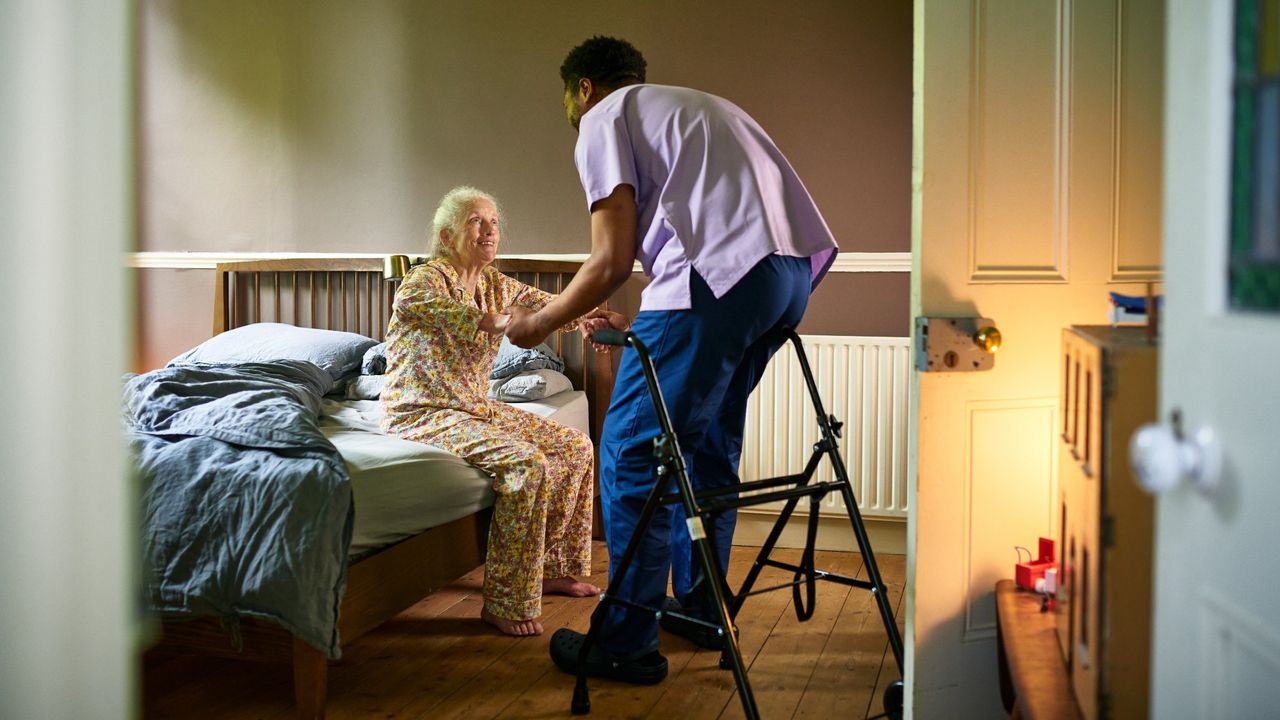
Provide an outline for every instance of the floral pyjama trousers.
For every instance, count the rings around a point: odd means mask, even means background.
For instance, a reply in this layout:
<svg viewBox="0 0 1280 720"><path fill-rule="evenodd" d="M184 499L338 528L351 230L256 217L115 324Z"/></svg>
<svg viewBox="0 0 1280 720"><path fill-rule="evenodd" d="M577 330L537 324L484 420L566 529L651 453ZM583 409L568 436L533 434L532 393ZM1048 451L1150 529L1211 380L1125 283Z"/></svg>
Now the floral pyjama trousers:
<svg viewBox="0 0 1280 720"><path fill-rule="evenodd" d="M490 420L466 416L450 426L426 436L413 433L412 428L399 427L398 436L434 445L456 454L493 477L496 500L489 532L483 592L485 607L493 615L512 620L533 619L541 614L542 580L590 573L593 500L593 446L586 433L499 402L492 402Z"/></svg>

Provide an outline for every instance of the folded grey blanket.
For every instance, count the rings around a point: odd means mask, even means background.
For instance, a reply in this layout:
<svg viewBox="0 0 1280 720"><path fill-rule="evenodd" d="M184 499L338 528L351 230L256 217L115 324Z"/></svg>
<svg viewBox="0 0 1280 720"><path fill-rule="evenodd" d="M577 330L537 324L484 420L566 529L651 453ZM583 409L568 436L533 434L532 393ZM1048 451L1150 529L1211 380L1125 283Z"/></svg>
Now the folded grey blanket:
<svg viewBox="0 0 1280 720"><path fill-rule="evenodd" d="M147 595L152 608L165 617L220 616L234 633L242 616L271 619L334 660L341 656L336 622L345 579L353 516L351 482L340 454L317 428L322 396L332 382L325 371L307 361L225 365L199 364L171 367L127 378L124 390L124 414L132 451L143 482L142 524Z"/></svg>

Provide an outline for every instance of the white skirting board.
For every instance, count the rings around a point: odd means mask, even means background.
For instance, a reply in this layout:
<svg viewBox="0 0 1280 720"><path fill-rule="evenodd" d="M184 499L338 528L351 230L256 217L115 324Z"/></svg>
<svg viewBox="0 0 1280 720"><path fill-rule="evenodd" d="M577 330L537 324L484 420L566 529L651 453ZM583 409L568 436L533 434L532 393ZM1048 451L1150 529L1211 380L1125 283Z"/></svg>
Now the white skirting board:
<svg viewBox="0 0 1280 720"><path fill-rule="evenodd" d="M862 519L873 552L877 558L882 555L906 555L906 520L872 517ZM819 520L815 549L832 551L855 552L859 550L851 525L846 516L838 516L823 514ZM758 512L748 509L739 511L737 526L734 537L734 545L761 547L774 526L777 516L775 512ZM792 517L778 541L776 547L785 548L803 548L805 544L807 515L803 518Z"/></svg>

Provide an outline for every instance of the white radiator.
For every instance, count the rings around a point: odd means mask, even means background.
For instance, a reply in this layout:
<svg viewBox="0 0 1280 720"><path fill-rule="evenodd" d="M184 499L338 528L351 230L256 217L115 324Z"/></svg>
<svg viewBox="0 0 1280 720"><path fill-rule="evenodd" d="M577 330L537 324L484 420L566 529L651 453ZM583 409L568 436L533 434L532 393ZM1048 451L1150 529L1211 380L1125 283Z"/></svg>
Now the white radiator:
<svg viewBox="0 0 1280 720"><path fill-rule="evenodd" d="M907 511L906 473L907 467L908 390L910 378L909 338L829 336L800 336L826 412L844 423L839 448L861 513L866 517L905 518ZM819 436L817 420L792 343L788 342L777 352L748 403L740 477L747 481L803 472ZM828 494L820 513L845 515L840 495ZM813 480L836 480L829 460L824 458Z"/></svg>

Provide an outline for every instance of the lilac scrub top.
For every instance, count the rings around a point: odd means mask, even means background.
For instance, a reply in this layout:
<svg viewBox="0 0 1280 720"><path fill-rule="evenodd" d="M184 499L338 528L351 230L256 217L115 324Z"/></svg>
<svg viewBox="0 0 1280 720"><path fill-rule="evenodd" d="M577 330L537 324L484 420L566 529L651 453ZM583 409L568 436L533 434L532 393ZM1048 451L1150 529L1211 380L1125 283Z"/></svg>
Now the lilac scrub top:
<svg viewBox="0 0 1280 720"><path fill-rule="evenodd" d="M717 96L686 88L641 83L615 90L582 116L574 158L590 207L623 183L634 187L638 209L637 258L651 281L642 294L641 311L690 309L689 271L692 266L720 298L762 259L772 254L810 258L814 288L835 259L838 245L799 177L762 128L740 108Z"/></svg>

